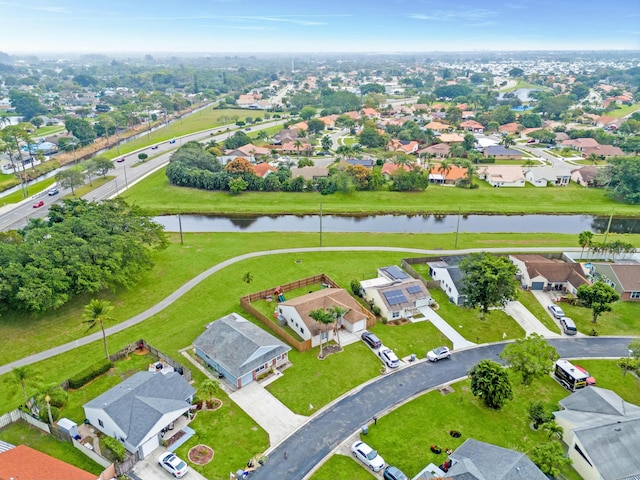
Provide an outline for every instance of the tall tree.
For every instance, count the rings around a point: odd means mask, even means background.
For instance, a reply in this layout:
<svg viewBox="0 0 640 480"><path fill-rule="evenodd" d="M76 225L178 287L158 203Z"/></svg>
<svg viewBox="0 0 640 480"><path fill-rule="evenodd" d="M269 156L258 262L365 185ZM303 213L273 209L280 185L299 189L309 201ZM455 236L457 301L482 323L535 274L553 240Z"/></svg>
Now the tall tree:
<svg viewBox="0 0 640 480"><path fill-rule="evenodd" d="M584 284L577 288L576 297L581 301L584 306L592 310L592 323L597 323L598 316L604 313L612 310L611 304L619 300L621 296L612 287L599 280L591 285Z"/></svg>
<svg viewBox="0 0 640 480"><path fill-rule="evenodd" d="M84 185L85 179L85 174L74 168L59 171L55 176L57 182L64 188L71 188L72 193L75 197L75 188Z"/></svg>
<svg viewBox="0 0 640 480"><path fill-rule="evenodd" d="M334 315L324 309L317 309L313 310L309 313L309 317L317 321L320 325L320 358L324 358L323 351L323 339L324 335L327 331L326 326L335 321Z"/></svg>
<svg viewBox="0 0 640 480"><path fill-rule="evenodd" d="M480 308L483 313L487 313L490 307L503 306L509 301L515 299L517 290L518 282L516 278L517 268L506 256L495 256L485 252L468 254L460 263L459 268L464 274L462 292L465 296L465 305L475 308Z"/></svg>
<svg viewBox="0 0 640 480"><path fill-rule="evenodd" d="M25 401L24 405L29 407L29 401L26 386L26 382L30 375L30 371L27 366L23 366L19 367L15 367L12 371L15 378L21 385Z"/></svg>
<svg viewBox="0 0 640 480"><path fill-rule="evenodd" d="M493 409L499 409L509 400L513 399L513 393L511 383L507 371L499 364L491 360L482 360L470 370L469 375L471 382L471 390L474 396L481 397L486 406Z"/></svg>
<svg viewBox="0 0 640 480"><path fill-rule="evenodd" d="M200 384L200 390L204 396L205 395L207 399L211 401L215 396L215 395L219 393L221 388L219 382L213 379L209 378L205 380Z"/></svg>
<svg viewBox="0 0 640 480"><path fill-rule="evenodd" d="M590 231L584 231L579 234L578 242L582 249L580 257L580 261L581 260L585 249L586 248L590 246L593 240L594 234Z"/></svg>
<svg viewBox="0 0 640 480"><path fill-rule="evenodd" d="M560 357L555 348L547 343L545 339L540 335L533 333L523 339L519 339L515 342L506 346L500 356L514 371L519 372L522 376L522 383L529 386L534 378L545 376L553 370L555 362Z"/></svg>
<svg viewBox="0 0 640 480"><path fill-rule="evenodd" d="M564 450L561 443L556 441L552 441L543 443L533 448L529 455L534 464L545 474L553 478L557 478L560 473L563 466L572 464L572 460L564 454Z"/></svg>
<svg viewBox="0 0 640 480"><path fill-rule="evenodd" d="M323 151L327 152L331 149L332 145L332 141L330 137L328 135L324 135L321 140L321 146Z"/></svg>
<svg viewBox="0 0 640 480"><path fill-rule="evenodd" d="M83 317L84 318L83 322L88 324L87 331L98 325L102 332L104 346L106 359L109 360L109 354L107 346L106 334L104 327L104 322L114 320L108 315L113 309L109 301L98 299L92 299L85 307Z"/></svg>

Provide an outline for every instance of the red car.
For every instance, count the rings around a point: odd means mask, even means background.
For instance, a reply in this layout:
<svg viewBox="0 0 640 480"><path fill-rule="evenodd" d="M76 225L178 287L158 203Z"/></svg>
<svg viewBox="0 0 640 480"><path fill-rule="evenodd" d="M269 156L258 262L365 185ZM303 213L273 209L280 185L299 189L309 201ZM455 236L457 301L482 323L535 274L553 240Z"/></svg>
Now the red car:
<svg viewBox="0 0 640 480"><path fill-rule="evenodd" d="M117 162L120 163L124 162L126 159L127 158L123 157L119 159L118 158Z"/></svg>
<svg viewBox="0 0 640 480"><path fill-rule="evenodd" d="M588 377L586 381L588 386L589 385L595 385L596 381L594 377L590 375L588 371L582 367L578 365L574 365L575 368L581 372L587 375Z"/></svg>
<svg viewBox="0 0 640 480"><path fill-rule="evenodd" d="M33 207L34 208L38 208L43 206L45 201L41 200L40 201L34 204Z"/></svg>

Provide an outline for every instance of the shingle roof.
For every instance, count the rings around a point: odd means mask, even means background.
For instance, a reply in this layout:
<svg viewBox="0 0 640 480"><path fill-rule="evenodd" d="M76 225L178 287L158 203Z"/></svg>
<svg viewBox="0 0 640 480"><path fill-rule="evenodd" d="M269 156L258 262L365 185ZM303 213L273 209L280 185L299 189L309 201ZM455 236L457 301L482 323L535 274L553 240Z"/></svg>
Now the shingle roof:
<svg viewBox="0 0 640 480"><path fill-rule="evenodd" d="M172 372L165 375L157 373L144 371L135 374L101 395L86 403L83 407L88 408L102 409L118 426L125 433L127 442L136 447L160 419L165 414L182 410L186 411L190 406L187 399L195 393L195 389L177 372Z"/></svg>
<svg viewBox="0 0 640 480"><path fill-rule="evenodd" d="M96 480L97 475L87 472L69 464L24 445L20 445L7 451L0 453L0 480L7 480L11 479L20 480L42 480L46 478L48 480Z"/></svg>
<svg viewBox="0 0 640 480"><path fill-rule="evenodd" d="M386 305L388 310L392 312L396 311L400 311L406 308L415 306L415 301L421 299L429 298L429 293L420 280L406 280L400 283L394 282L390 284L376 287L372 287L379 292L382 300ZM400 290L404 296L404 301L391 305L385 295L386 292L391 292L395 290ZM416 291L414 293L410 293L409 288L411 287L416 287Z"/></svg>
<svg viewBox="0 0 640 480"><path fill-rule="evenodd" d="M550 259L539 255L514 255L514 257L524 262L526 267L529 278L534 278L538 276L544 277L547 281L555 283L561 283L568 282L576 288L583 284L588 283L580 264L576 263L570 263L559 260Z"/></svg>
<svg viewBox="0 0 640 480"><path fill-rule="evenodd" d="M523 152L513 149L506 148L501 145L496 145L492 146L489 146L485 148L486 155L511 156L522 156Z"/></svg>
<svg viewBox="0 0 640 480"><path fill-rule="evenodd" d="M275 337L238 314L233 313L212 322L209 326L193 343L212 359L217 362L237 378L241 377L278 356L291 350L291 348Z"/></svg>
<svg viewBox="0 0 640 480"><path fill-rule="evenodd" d="M610 264L594 264L598 272L606 275L614 282L621 287L622 291L628 292L635 291L640 291L640 264L620 264L616 263Z"/></svg>

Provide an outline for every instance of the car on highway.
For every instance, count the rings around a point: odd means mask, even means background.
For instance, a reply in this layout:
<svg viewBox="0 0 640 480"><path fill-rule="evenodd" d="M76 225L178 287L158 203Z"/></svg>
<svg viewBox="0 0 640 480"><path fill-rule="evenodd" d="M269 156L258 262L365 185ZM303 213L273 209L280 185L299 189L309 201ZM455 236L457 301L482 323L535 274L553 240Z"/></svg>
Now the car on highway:
<svg viewBox="0 0 640 480"><path fill-rule="evenodd" d="M56 188L52 188L48 190L48 196L53 196L58 194L59 192L60 191Z"/></svg>
<svg viewBox="0 0 640 480"><path fill-rule="evenodd" d="M578 365L573 364L575 365L573 366L588 377L586 380L587 385L595 385L596 381L594 377L590 375L590 373L584 368Z"/></svg>
<svg viewBox="0 0 640 480"><path fill-rule="evenodd" d="M152 149L158 149L158 145L155 145L150 148Z"/></svg>
<svg viewBox="0 0 640 480"><path fill-rule="evenodd" d="M577 328L574 321L571 318L564 316L560 318L560 323L564 333L567 335L576 335L577 333Z"/></svg>
<svg viewBox="0 0 640 480"><path fill-rule="evenodd" d="M358 441L353 444L351 449L354 456L373 471L378 472L386 466L384 459L373 449L368 445L362 441Z"/></svg>
<svg viewBox="0 0 640 480"><path fill-rule="evenodd" d="M247 127L246 126L245 131L251 131L251 127Z"/></svg>
<svg viewBox="0 0 640 480"><path fill-rule="evenodd" d="M117 163L120 163L125 162L126 158L124 157L117 159Z"/></svg>
<svg viewBox="0 0 640 480"><path fill-rule="evenodd" d="M389 347L383 347L379 350L378 354L387 367L392 368L397 368L399 365L399 360L397 356Z"/></svg>
<svg viewBox="0 0 640 480"><path fill-rule="evenodd" d="M44 205L44 201L42 200L38 201L37 203L33 204L33 208L38 208L43 206Z"/></svg>
<svg viewBox="0 0 640 480"><path fill-rule="evenodd" d="M547 306L552 315L557 319L559 319L565 315L561 307L558 306L554 304L551 304Z"/></svg>
<svg viewBox="0 0 640 480"><path fill-rule="evenodd" d="M428 352L427 353L426 357L429 361L434 362L444 359L450 358L451 354L449 348L445 346L441 346L434 349Z"/></svg>
<svg viewBox="0 0 640 480"><path fill-rule="evenodd" d="M383 473L383 480L409 480L406 474L405 474L395 466L387 466Z"/></svg>
<svg viewBox="0 0 640 480"><path fill-rule="evenodd" d="M170 144L174 144L177 142L175 141L177 140L173 139L169 141Z"/></svg>
<svg viewBox="0 0 640 480"><path fill-rule="evenodd" d="M362 340L366 343L372 348L376 349L380 347L381 347L382 344L379 338L374 334L370 332L365 331L361 336Z"/></svg>
<svg viewBox="0 0 640 480"><path fill-rule="evenodd" d="M188 472L189 468L187 464L173 453L171 452L166 452L159 457L159 463L164 469L170 473L176 478L181 478Z"/></svg>

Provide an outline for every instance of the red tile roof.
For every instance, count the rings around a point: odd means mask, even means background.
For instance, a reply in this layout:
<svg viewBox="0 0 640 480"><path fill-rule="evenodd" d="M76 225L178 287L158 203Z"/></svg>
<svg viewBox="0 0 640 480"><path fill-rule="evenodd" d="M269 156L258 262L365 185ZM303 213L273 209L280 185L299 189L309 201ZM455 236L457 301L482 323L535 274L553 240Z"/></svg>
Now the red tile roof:
<svg viewBox="0 0 640 480"><path fill-rule="evenodd" d="M0 480L7 480L11 479L20 480L96 480L99 475L92 474L55 458L33 449L25 445L20 445L0 454Z"/></svg>

